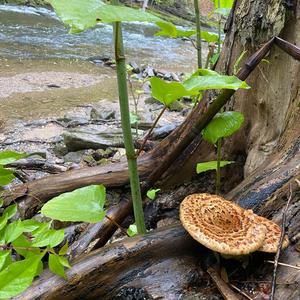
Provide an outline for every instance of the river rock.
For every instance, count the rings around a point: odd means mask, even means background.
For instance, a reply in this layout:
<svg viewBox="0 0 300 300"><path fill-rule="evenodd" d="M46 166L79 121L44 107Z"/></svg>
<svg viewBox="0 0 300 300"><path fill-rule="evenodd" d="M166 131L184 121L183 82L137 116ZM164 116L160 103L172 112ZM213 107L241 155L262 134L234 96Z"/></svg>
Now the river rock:
<svg viewBox="0 0 300 300"><path fill-rule="evenodd" d="M136 74L137 74L141 73L141 69L138 64L134 62L130 62L129 64L132 68L132 72Z"/></svg>
<svg viewBox="0 0 300 300"><path fill-rule="evenodd" d="M55 155L60 158L64 156L68 153L68 149L63 142L60 142L55 144L52 150Z"/></svg>
<svg viewBox="0 0 300 300"><path fill-rule="evenodd" d="M143 76L146 77L154 77L156 73L156 71L152 68L151 67L147 67L143 72Z"/></svg>
<svg viewBox="0 0 300 300"><path fill-rule="evenodd" d="M73 129L68 131L63 134L64 142L69 152L82 150L87 149L105 149L111 147L123 146L123 139L122 130L118 128L113 129L111 128L103 128L99 129L95 128L86 128L79 128Z"/></svg>
<svg viewBox="0 0 300 300"><path fill-rule="evenodd" d="M94 120L99 121L104 120L115 119L116 117L116 112L112 109L105 109L102 107L98 107L94 106L91 111L90 114L91 119Z"/></svg>
<svg viewBox="0 0 300 300"><path fill-rule="evenodd" d="M167 136L181 124L177 124L173 123L174 124L168 124L161 127L155 128L152 133L150 137L151 140L156 140L164 138Z"/></svg>
<svg viewBox="0 0 300 300"><path fill-rule="evenodd" d="M80 162L85 151L83 150L75 152L70 152L65 155L64 158L64 162L66 163L71 162L76 163L80 163Z"/></svg>
<svg viewBox="0 0 300 300"><path fill-rule="evenodd" d="M67 127L72 127L89 124L90 118L87 111L82 114L77 113L79 112L67 112L64 116L63 118L58 118L57 121L62 123Z"/></svg>

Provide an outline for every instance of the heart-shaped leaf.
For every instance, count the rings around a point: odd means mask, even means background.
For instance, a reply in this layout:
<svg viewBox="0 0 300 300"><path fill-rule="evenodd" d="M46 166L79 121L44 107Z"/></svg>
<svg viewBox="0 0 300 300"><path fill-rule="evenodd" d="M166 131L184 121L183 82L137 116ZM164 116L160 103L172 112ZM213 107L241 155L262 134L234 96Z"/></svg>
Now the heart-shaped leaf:
<svg viewBox="0 0 300 300"><path fill-rule="evenodd" d="M106 197L105 188L103 185L93 185L81 188L80 188L71 192L65 193L59 196L54 198L46 203L43 207L41 211L45 216L58 220L62 221L85 222L95 223L101 221L105 216L104 206Z"/></svg>
<svg viewBox="0 0 300 300"><path fill-rule="evenodd" d="M207 126L203 129L202 134L204 139L209 142L213 144L217 144L215 143L221 138L228 137L230 136L240 128L244 121L244 115L238 112L228 111L226 112L220 113L216 114L216 115Z"/></svg>
<svg viewBox="0 0 300 300"><path fill-rule="evenodd" d="M109 23L121 21L130 22L140 21L141 22L150 22L154 23L161 20L158 17L142 11L123 6L117 6L106 4L99 0L84 0L86 1L78 0L47 0L55 10L57 14L63 22L71 27L71 32L74 33L82 31L95 26L98 22Z"/></svg>

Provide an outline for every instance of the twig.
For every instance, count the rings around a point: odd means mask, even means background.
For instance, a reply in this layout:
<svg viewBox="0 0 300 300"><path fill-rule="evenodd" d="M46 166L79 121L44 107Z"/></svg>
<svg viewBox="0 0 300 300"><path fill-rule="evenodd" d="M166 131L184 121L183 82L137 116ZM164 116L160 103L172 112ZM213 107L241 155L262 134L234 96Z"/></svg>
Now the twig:
<svg viewBox="0 0 300 300"><path fill-rule="evenodd" d="M229 284L230 286L237 291L242 295L248 299L251 300L253 300L250 296L234 285L230 283Z"/></svg>
<svg viewBox="0 0 300 300"><path fill-rule="evenodd" d="M278 266L279 265L295 269L300 271L300 267L299 267L292 265L284 263L278 262ZM276 262L269 260L264 261L270 263L274 264Z"/></svg>
<svg viewBox="0 0 300 300"><path fill-rule="evenodd" d="M289 205L292 198L292 188L290 183L289 190L289 197L285 208L283 212L282 221L282 229L278 247L274 262L274 267L272 281L272 287L270 296L270 300L274 300L276 283L277 272L278 262L280 255L281 250L284 238L285 232L286 220L286 216Z"/></svg>
<svg viewBox="0 0 300 300"><path fill-rule="evenodd" d="M135 155L139 156L142 151L143 150L146 143L152 133L158 122L161 117L167 108L167 106L164 106L164 107L160 113L157 117L155 121L147 134L143 141L141 146L137 152L137 154Z"/></svg>
<svg viewBox="0 0 300 300"><path fill-rule="evenodd" d="M210 267L207 270L207 272L216 285L218 289L224 298L226 300L239 300L235 292L232 291L226 282L222 279L214 268Z"/></svg>
<svg viewBox="0 0 300 300"><path fill-rule="evenodd" d="M127 236L128 237L130 237L126 230L120 225L112 218L107 215L105 215L106 218L121 230L121 232Z"/></svg>

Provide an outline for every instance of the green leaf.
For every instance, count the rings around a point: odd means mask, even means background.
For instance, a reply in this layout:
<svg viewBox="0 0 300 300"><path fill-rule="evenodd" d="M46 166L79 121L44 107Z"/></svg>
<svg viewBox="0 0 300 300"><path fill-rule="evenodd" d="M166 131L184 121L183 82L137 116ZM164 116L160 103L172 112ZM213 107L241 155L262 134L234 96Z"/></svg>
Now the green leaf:
<svg viewBox="0 0 300 300"><path fill-rule="evenodd" d="M31 284L36 274L41 260L45 253L43 253L37 256L20 261L12 263L2 271L0 273L0 298L4 299L13 297L19 294L28 288Z"/></svg>
<svg viewBox="0 0 300 300"><path fill-rule="evenodd" d="M201 31L201 39L202 39L209 43L212 42L218 42L218 34L210 32L205 31Z"/></svg>
<svg viewBox="0 0 300 300"><path fill-rule="evenodd" d="M214 0L215 7L218 8L232 8L234 0L218 0ZM219 1L220 1L220 6L218 5Z"/></svg>
<svg viewBox="0 0 300 300"><path fill-rule="evenodd" d="M200 69L194 73L191 77L183 82L184 87L189 91L193 92L201 90L216 89L232 89L236 90L240 88L246 89L250 88L245 81L242 81L235 76L221 75L214 71L204 69Z"/></svg>
<svg viewBox="0 0 300 300"><path fill-rule="evenodd" d="M187 31L181 30L171 23L163 21L158 21L157 20L156 25L160 27L161 31L158 32L154 35L159 36L166 36L171 38L186 37L190 37L195 34L196 34L196 32L195 30Z"/></svg>
<svg viewBox="0 0 300 300"><path fill-rule="evenodd" d="M93 185L81 188L80 188L72 192L66 193L54 198L46 203L43 207L41 211L45 216L62 221L85 222L95 223L101 221L105 216L104 206L106 197L105 188L103 185Z"/></svg>
<svg viewBox="0 0 300 300"><path fill-rule="evenodd" d="M66 255L66 254L68 250L68 242L66 242L64 246L59 250L59 255Z"/></svg>
<svg viewBox="0 0 300 300"><path fill-rule="evenodd" d="M49 246L53 248L54 247L58 245L63 241L64 237L64 229L56 230L52 229L48 229L48 230L40 232L32 241L32 247L42 247Z"/></svg>
<svg viewBox="0 0 300 300"><path fill-rule="evenodd" d="M10 183L15 177L13 174L13 171L11 170L6 169L1 166L0 167L0 186L4 186Z"/></svg>
<svg viewBox="0 0 300 300"><path fill-rule="evenodd" d="M137 227L135 224L131 224L127 230L127 234L131 237L132 237L138 234Z"/></svg>
<svg viewBox="0 0 300 300"><path fill-rule="evenodd" d="M10 264L12 263L11 255L11 251L9 250L1 250L0 253L0 271L1 271L5 268Z"/></svg>
<svg viewBox="0 0 300 300"><path fill-rule="evenodd" d="M179 99L184 96L188 96L196 93L190 92L180 83L178 82L166 82L158 77L154 77L150 79L151 86L152 96L162 103L167 106L169 106L175 101Z"/></svg>
<svg viewBox="0 0 300 300"><path fill-rule="evenodd" d="M221 138L228 137L230 136L240 128L244 121L244 115L238 112L228 111L226 112L220 113L216 114L216 115L207 126L203 129L202 134L204 139L209 142L213 144L217 144L215 143Z"/></svg>
<svg viewBox="0 0 300 300"><path fill-rule="evenodd" d="M210 161L208 162L198 163L196 169L197 174L204 172L206 172L212 170L217 170L217 161ZM234 163L234 161L220 161L220 166L221 168L227 165Z"/></svg>
<svg viewBox="0 0 300 300"><path fill-rule="evenodd" d="M6 229L5 227L4 239L6 243L10 243L17 239L23 232L23 228L21 220L17 220L7 225Z"/></svg>
<svg viewBox="0 0 300 300"><path fill-rule="evenodd" d="M71 27L71 32L74 33L82 31L95 26L98 22L109 23L121 21L130 22L134 21L149 22L155 22L160 21L160 19L148 13L130 8L122 6L117 6L106 4L101 1L97 0L84 0L86 1L78 0L49 0L48 2L52 5L56 12L59 17L63 22Z"/></svg>
<svg viewBox="0 0 300 300"><path fill-rule="evenodd" d="M22 225L24 230L22 231L25 232L32 232L37 229L42 225L42 223L32 219L30 219L22 221Z"/></svg>
<svg viewBox="0 0 300 300"><path fill-rule="evenodd" d="M148 189L147 196L148 198L152 200L154 200L156 197L156 193L160 191L162 189L150 189L149 191Z"/></svg>
<svg viewBox="0 0 300 300"><path fill-rule="evenodd" d="M12 242L14 249L17 253L25 258L28 258L32 256L36 255L40 253L40 249L39 248L33 249L33 247L31 241L23 234L16 239Z"/></svg>
<svg viewBox="0 0 300 300"><path fill-rule="evenodd" d="M7 217L7 219L9 219L13 217L17 212L17 204L12 204L14 205L11 205L4 209L6 210L3 211L3 215L6 215Z"/></svg>
<svg viewBox="0 0 300 300"><path fill-rule="evenodd" d="M48 262L49 268L51 271L59 276L64 277L62 278L67 279L64 269L64 266L62 265L60 259L59 261L59 256L58 256L54 254L49 254L49 258Z"/></svg>
<svg viewBox="0 0 300 300"><path fill-rule="evenodd" d="M4 165L9 164L17 160L27 157L27 154L23 153L18 153L13 151L7 150L8 151L4 151L0 152L0 165Z"/></svg>

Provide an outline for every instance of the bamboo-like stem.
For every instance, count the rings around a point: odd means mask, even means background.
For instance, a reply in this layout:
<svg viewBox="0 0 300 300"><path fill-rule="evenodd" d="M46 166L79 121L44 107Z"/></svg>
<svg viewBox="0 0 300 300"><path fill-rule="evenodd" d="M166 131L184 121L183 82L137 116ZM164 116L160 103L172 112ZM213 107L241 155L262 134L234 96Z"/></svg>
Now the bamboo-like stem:
<svg viewBox="0 0 300 300"><path fill-rule="evenodd" d="M130 117L127 83L127 76L125 58L122 34L122 28L120 22L115 22L114 26L115 56L117 73L119 96L119 101L121 117L121 121L124 141L125 146L128 165L132 198L135 221L137 228L138 233L142 234L146 233L141 193L140 188L140 183L139 176L137 168L137 163L131 130ZM118 5L118 0L113 0L111 4Z"/></svg>
<svg viewBox="0 0 300 300"><path fill-rule="evenodd" d="M197 52L197 54L198 68L202 68L202 52L201 35L201 26L200 17L199 2L198 0L194 0L195 17L196 21L196 29L197 33L196 35L197 39L196 42L197 48L196 46Z"/></svg>
<svg viewBox="0 0 300 300"><path fill-rule="evenodd" d="M218 194L220 193L221 181L221 169L220 165L221 159L221 137L217 142L217 161L216 178L216 194Z"/></svg>
<svg viewBox="0 0 300 300"><path fill-rule="evenodd" d="M216 53L220 54L221 50L221 19L222 19L221 15L219 15L218 28L218 49L217 47L218 51L217 49L218 52ZM221 5L220 4L220 0L218 0L218 7L219 9Z"/></svg>

